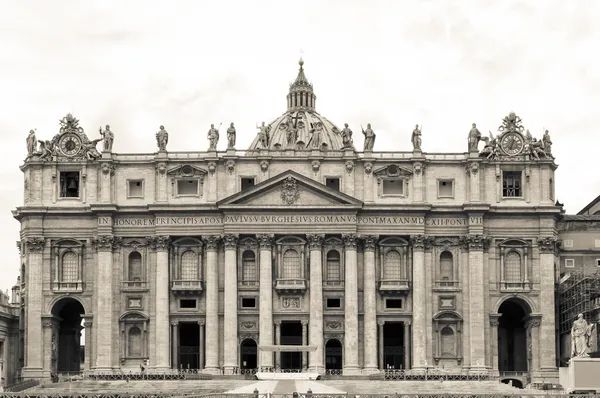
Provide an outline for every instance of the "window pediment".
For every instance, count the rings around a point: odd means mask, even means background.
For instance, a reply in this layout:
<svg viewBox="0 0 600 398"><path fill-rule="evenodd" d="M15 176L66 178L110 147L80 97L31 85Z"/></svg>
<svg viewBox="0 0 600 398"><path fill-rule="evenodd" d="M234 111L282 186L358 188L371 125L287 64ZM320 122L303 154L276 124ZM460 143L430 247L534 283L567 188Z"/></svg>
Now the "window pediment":
<svg viewBox="0 0 600 398"><path fill-rule="evenodd" d="M131 248L134 250L145 247L147 245L145 241L138 239L128 239L123 241L123 246L126 247Z"/></svg>
<svg viewBox="0 0 600 398"><path fill-rule="evenodd" d="M174 178L198 178L203 179L207 172L207 171L197 166L191 165L180 165L167 170L167 174L171 177Z"/></svg>
<svg viewBox="0 0 600 398"><path fill-rule="evenodd" d="M136 311L131 311L121 315L121 316L118 321L125 322L145 322L149 320L148 316L142 312Z"/></svg>
<svg viewBox="0 0 600 398"><path fill-rule="evenodd" d="M443 250L447 250L451 247L458 246L459 244L459 240L457 239L449 238L443 237L445 238L438 238L434 240L434 246L438 246L439 247Z"/></svg>
<svg viewBox="0 0 600 398"><path fill-rule="evenodd" d="M400 178L404 177L405 178L412 176L413 172L411 168L398 164L392 164L379 168L374 171L375 176L379 178Z"/></svg>
<svg viewBox="0 0 600 398"><path fill-rule="evenodd" d="M203 246L203 244L201 240L195 238L185 237L177 240L172 243L173 246L181 247L198 248Z"/></svg>
<svg viewBox="0 0 600 398"><path fill-rule="evenodd" d="M379 242L379 246L382 247L399 247L408 246L409 242L404 239L396 237L389 237L383 239Z"/></svg>
<svg viewBox="0 0 600 398"><path fill-rule="evenodd" d="M524 240L512 238L508 238L499 242L499 246L509 248L509 247L520 248L529 247L530 243Z"/></svg>
<svg viewBox="0 0 600 398"><path fill-rule="evenodd" d="M256 240L256 239L248 237L244 238L239 240L239 246L241 250L255 250L258 248L258 244Z"/></svg>
<svg viewBox="0 0 600 398"><path fill-rule="evenodd" d="M451 311L444 311L436 314L433 318L435 321L442 322L447 322L451 323L460 322L464 319L457 312Z"/></svg>
<svg viewBox="0 0 600 398"><path fill-rule="evenodd" d="M81 248L85 245L82 241L75 239L65 238L67 239L61 239L57 240L52 243L52 247L69 248Z"/></svg>
<svg viewBox="0 0 600 398"><path fill-rule="evenodd" d="M277 246L278 245L283 245L294 246L303 245L307 242L306 241L298 237L292 236L288 236L280 239L276 241Z"/></svg>

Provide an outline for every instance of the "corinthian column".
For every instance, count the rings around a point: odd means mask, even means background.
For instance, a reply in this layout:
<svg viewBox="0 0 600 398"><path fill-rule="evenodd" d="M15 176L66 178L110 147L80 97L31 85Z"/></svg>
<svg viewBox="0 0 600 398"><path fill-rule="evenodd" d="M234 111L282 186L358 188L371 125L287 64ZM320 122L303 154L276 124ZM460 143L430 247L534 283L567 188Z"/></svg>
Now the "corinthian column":
<svg viewBox="0 0 600 398"><path fill-rule="evenodd" d="M103 371L108 371L112 370L112 366L116 364L113 357L113 329L117 326L114 324L113 305L113 249L119 246L119 239L110 235L101 235L96 237L92 241L92 245L97 251L97 258L98 262L96 283L99 288L95 290L97 305L97 310L96 320L98 335L103 337L97 339L96 360L96 370Z"/></svg>
<svg viewBox="0 0 600 398"><path fill-rule="evenodd" d="M324 368L323 359L324 355L323 338L323 291L322 252L322 243L324 238L324 234L308 234L307 238L309 242L310 254L310 279L309 284L310 290L309 337L309 344L318 346L315 351L309 351L309 363L311 371L322 372Z"/></svg>
<svg viewBox="0 0 600 398"><path fill-rule="evenodd" d="M42 377L42 355L43 351L42 347L43 343L42 338L42 301L43 252L45 244L45 239L41 237L30 237L25 240L27 263L27 271L25 275L27 289L26 290L26 315L27 319L25 368L23 370L23 376L35 378Z"/></svg>
<svg viewBox="0 0 600 398"><path fill-rule="evenodd" d="M273 345L273 309L272 296L273 292L272 281L272 245L273 235L267 234L260 234L256 236L259 243L260 259L259 286L259 314L260 318L259 325L259 346L269 345ZM259 368L265 367L269 368L273 368L273 353L270 351L259 351Z"/></svg>
<svg viewBox="0 0 600 398"><path fill-rule="evenodd" d="M225 269L224 316L224 370L226 374L233 374L234 368L238 366L238 360L237 358L238 350L233 347L237 347L238 341L237 290L237 248L238 236L236 235L228 234L223 237L223 243L225 250Z"/></svg>
<svg viewBox="0 0 600 398"><path fill-rule="evenodd" d="M219 302L218 279L218 260L217 253L219 238L218 236L208 236L204 238L207 256L206 275L206 329L205 333L206 349L205 355L206 361L206 372L214 374L219 373L219 319L218 312Z"/></svg>
<svg viewBox="0 0 600 398"><path fill-rule="evenodd" d="M377 355L377 330L376 307L376 283L375 260L375 247L377 240L377 236L363 236L364 258L364 286L363 290L364 310L364 370L367 372L377 372L378 367L377 364L378 360Z"/></svg>
<svg viewBox="0 0 600 398"><path fill-rule="evenodd" d="M412 292L413 314L412 353L412 369L417 370L425 370L426 366L427 344L427 315L425 303L427 299L426 290L426 274L424 252L425 245L430 238L424 235L417 235L411 237L413 260L413 275Z"/></svg>
<svg viewBox="0 0 600 398"><path fill-rule="evenodd" d="M169 266L169 255L168 253L170 242L169 236L155 236L151 242L151 247L156 250L156 289L155 306L156 310L155 321L155 349L156 355L154 367L160 370L165 370L170 368L170 319Z"/></svg>
<svg viewBox="0 0 600 398"><path fill-rule="evenodd" d="M342 234L345 247L345 320L344 357L344 366L343 371L344 375L353 375L360 374L358 359L358 286L357 263L357 237L353 234Z"/></svg>
<svg viewBox="0 0 600 398"><path fill-rule="evenodd" d="M468 258L469 282L469 330L470 342L469 346L470 352L470 371L479 374L486 371L485 344L485 327L488 320L488 316L485 311L484 300L484 288L483 251L489 247L490 239L484 235L468 235L462 239L463 243L468 246L469 252Z"/></svg>
<svg viewBox="0 0 600 398"><path fill-rule="evenodd" d="M543 314L541 320L538 333L539 337L538 345L540 353L540 371L552 372L556 370L555 343L554 337L555 329L555 321L554 270L555 258L559 242L556 237L545 237L538 240L538 246L540 254L540 295L539 299L540 305L540 313Z"/></svg>

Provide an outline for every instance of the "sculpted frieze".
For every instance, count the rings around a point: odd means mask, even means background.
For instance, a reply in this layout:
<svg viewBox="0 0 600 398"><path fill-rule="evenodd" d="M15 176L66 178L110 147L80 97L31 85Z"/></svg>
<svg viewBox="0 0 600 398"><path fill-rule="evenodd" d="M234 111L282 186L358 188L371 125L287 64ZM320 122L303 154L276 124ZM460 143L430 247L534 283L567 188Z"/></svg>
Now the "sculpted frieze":
<svg viewBox="0 0 600 398"><path fill-rule="evenodd" d="M97 251L111 251L120 247L122 243L122 238L116 236L110 235L99 235L91 239L92 247Z"/></svg>
<svg viewBox="0 0 600 398"><path fill-rule="evenodd" d="M148 247L154 250L165 251L163 250L168 250L171 240L169 236L151 236L145 238L145 241Z"/></svg>
<svg viewBox="0 0 600 398"><path fill-rule="evenodd" d="M310 249L317 250L321 249L325 235L323 234L307 234L307 241L308 239Z"/></svg>
<svg viewBox="0 0 600 398"><path fill-rule="evenodd" d="M238 240L238 235L232 234L225 234L222 239L225 249L235 249L237 248Z"/></svg>
<svg viewBox="0 0 600 398"><path fill-rule="evenodd" d="M374 250L378 240L378 236L374 235L362 235L361 238L363 242L363 247L365 251L372 251Z"/></svg>

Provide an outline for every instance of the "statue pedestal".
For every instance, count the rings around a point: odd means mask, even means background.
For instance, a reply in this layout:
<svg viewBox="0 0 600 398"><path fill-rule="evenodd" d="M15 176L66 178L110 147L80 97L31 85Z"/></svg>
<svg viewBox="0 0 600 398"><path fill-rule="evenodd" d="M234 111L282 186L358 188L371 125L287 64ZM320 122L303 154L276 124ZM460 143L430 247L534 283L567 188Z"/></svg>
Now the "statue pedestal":
<svg viewBox="0 0 600 398"><path fill-rule="evenodd" d="M102 154L102 159L111 159L112 157L112 153L109 151L103 151Z"/></svg>
<svg viewBox="0 0 600 398"><path fill-rule="evenodd" d="M600 358L591 358L575 358L571 359L568 367L563 367L559 368L559 382L567 393L577 390L595 390L596 392L600 391L600 368Z"/></svg>

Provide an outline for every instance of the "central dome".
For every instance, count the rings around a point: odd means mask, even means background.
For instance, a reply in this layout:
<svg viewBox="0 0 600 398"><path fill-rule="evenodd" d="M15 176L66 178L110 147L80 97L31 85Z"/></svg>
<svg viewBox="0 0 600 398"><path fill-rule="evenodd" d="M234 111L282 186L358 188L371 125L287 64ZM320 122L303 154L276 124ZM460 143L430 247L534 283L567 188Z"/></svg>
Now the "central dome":
<svg viewBox="0 0 600 398"><path fill-rule="evenodd" d="M327 119L316 112L315 107L316 97L313 92L313 88L306 78L303 67L304 62L301 58L299 62L300 67L296 80L291 84L287 100L288 109L285 113L270 123L259 126L259 133L250 146L250 150L258 150L262 149L275 150L293 149L298 150L310 150L314 149L325 150L343 150L343 142L340 129Z"/></svg>

